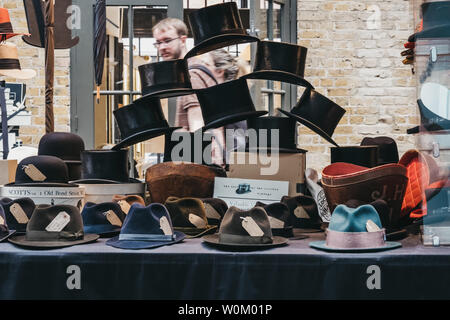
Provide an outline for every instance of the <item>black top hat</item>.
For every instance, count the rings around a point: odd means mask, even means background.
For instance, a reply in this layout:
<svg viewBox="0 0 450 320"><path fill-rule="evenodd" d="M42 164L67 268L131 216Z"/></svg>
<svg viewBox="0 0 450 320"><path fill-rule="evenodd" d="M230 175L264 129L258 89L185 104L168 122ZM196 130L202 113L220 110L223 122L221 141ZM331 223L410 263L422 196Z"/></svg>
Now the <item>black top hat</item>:
<svg viewBox="0 0 450 320"><path fill-rule="evenodd" d="M62 159L52 156L39 155L41 156L33 156L23 159L18 165L16 170L15 181L14 183L7 184L7 186L29 186L38 187L42 186L49 187L76 187L76 185L68 183L69 179L67 166Z"/></svg>
<svg viewBox="0 0 450 320"><path fill-rule="evenodd" d="M421 120L421 124L424 129L428 131L432 131L449 130L450 128L450 120L444 118L436 114L426 107L421 99L418 99L417 101L419 108L420 116Z"/></svg>
<svg viewBox="0 0 450 320"><path fill-rule="evenodd" d="M258 38L248 35L242 23L236 3L232 2L227 2L206 7L193 11L188 17L194 40L194 47L186 54L185 59L193 56L202 54L216 49L235 44L259 41Z"/></svg>
<svg viewBox="0 0 450 320"><path fill-rule="evenodd" d="M412 42L420 38L443 38L450 37L450 1L438 1L434 2L427 2L421 4L421 10L423 29L419 32L415 33L409 37L408 41Z"/></svg>
<svg viewBox="0 0 450 320"><path fill-rule="evenodd" d="M212 138L212 134L200 131L192 132L181 131L179 132L175 131L165 135L164 156L163 162L180 161L202 164L212 164L211 145L211 140L208 136L204 142L204 135L210 135ZM190 156L184 154L184 150L187 148L190 152ZM197 147L199 143L199 139L201 142L201 149ZM174 157L172 157L172 152L175 152ZM208 154L205 156L205 151Z"/></svg>
<svg viewBox="0 0 450 320"><path fill-rule="evenodd" d="M309 88L306 88L295 107L289 112L279 109L278 110L303 124L321 136L329 142L337 146L337 144L331 137L340 120L346 111L341 107L326 97L322 95L313 89Z"/></svg>
<svg viewBox="0 0 450 320"><path fill-rule="evenodd" d="M26 227L29 220L30 219L35 208L35 204L33 200L29 198L21 198L13 200L5 197L0 199L0 205L4 210L7 223L10 228L18 232L22 233L26 231Z"/></svg>
<svg viewBox="0 0 450 320"><path fill-rule="evenodd" d="M116 150L159 136L177 129L179 128L170 128L168 123L164 116L161 105L160 100L156 98L154 99L136 102L118 109L113 112L121 134L122 141L111 149Z"/></svg>
<svg viewBox="0 0 450 320"><path fill-rule="evenodd" d="M370 168L374 167L378 165L378 146L374 145L367 145L365 146L355 146L335 147L331 147L331 163L342 162L351 163L353 164Z"/></svg>
<svg viewBox="0 0 450 320"><path fill-rule="evenodd" d="M395 140L389 137L382 136L378 137L373 138L369 137L365 137L361 142L361 146L368 146L372 145L374 146L378 146L378 156L377 165L382 165L390 163L398 163L399 159L398 149Z"/></svg>
<svg viewBox="0 0 450 320"><path fill-rule="evenodd" d="M285 82L307 87L313 87L310 83L304 79L305 64L307 53L307 48L294 44L270 41L261 41L257 43L257 48L255 64L252 72L242 77L243 78L272 80Z"/></svg>
<svg viewBox="0 0 450 320"><path fill-rule="evenodd" d="M275 147L279 152L288 153L304 153L307 151L305 150L297 148L296 139L296 121L291 118L285 117L269 116L247 119L248 129L256 129L257 146L250 145L251 142L250 133L247 145L247 150L251 151L256 149L258 150L265 149L270 150ZM278 130L279 141L277 146L272 146L272 140L273 130ZM260 139L264 137L263 132L258 131L260 130L266 130L267 134L267 139Z"/></svg>
<svg viewBox="0 0 450 320"><path fill-rule="evenodd" d="M80 180L74 181L75 183L90 184L126 183L135 182L129 176L128 149L123 149L119 150L88 150L83 152L81 156L82 160L82 172Z"/></svg>
<svg viewBox="0 0 450 320"><path fill-rule="evenodd" d="M176 60L162 61L139 66L138 68L140 76L142 89L142 97L134 101L134 103L154 97L165 98L189 94L193 94L193 90L191 84L186 60L182 59L178 59Z"/></svg>
<svg viewBox="0 0 450 320"><path fill-rule="evenodd" d="M35 210L27 226L26 235L12 237L8 240L14 244L30 248L57 248L93 242L100 237L96 234L84 234L82 218L78 208L70 205L38 205Z"/></svg>
<svg viewBox="0 0 450 320"><path fill-rule="evenodd" d="M222 126L266 114L268 111L256 111L249 90L247 83L244 79L237 79L204 89L200 89L196 90L197 97L201 108L205 126L201 129L205 130L213 128L217 128Z"/></svg>

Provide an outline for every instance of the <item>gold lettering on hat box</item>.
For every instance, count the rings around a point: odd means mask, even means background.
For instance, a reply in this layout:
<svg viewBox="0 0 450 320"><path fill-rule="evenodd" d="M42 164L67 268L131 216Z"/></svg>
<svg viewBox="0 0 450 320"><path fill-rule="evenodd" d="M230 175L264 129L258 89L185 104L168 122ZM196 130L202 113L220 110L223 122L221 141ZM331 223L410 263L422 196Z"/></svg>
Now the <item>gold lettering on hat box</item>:
<svg viewBox="0 0 450 320"><path fill-rule="evenodd" d="M173 234L172 229L168 220L167 217L164 216L160 218L160 229L162 229L164 233L164 235L171 235Z"/></svg>
<svg viewBox="0 0 450 320"><path fill-rule="evenodd" d="M112 225L121 227L122 226L122 222L121 221L114 211L110 210L105 213L107 219L111 224Z"/></svg>
<svg viewBox="0 0 450 320"><path fill-rule="evenodd" d="M23 166L23 169L28 176L34 181L40 182L45 181L47 177L37 168L32 164L28 164Z"/></svg>
<svg viewBox="0 0 450 320"><path fill-rule="evenodd" d="M195 227L200 228L206 228L206 223L203 219L198 216L194 214L190 213L188 217L189 220Z"/></svg>
<svg viewBox="0 0 450 320"><path fill-rule="evenodd" d="M45 229L49 232L59 232L63 230L66 225L70 222L70 217L68 213L63 211L59 213Z"/></svg>
<svg viewBox="0 0 450 320"><path fill-rule="evenodd" d="M29 220L26 214L22 208L18 203L15 203L10 206L10 211L11 213L19 224L23 224L28 223Z"/></svg>
<svg viewBox="0 0 450 320"><path fill-rule="evenodd" d="M250 236L255 237L259 237L264 235L263 231L261 229L256 223L252 217L241 217L242 221L241 223L243 228L245 229Z"/></svg>
<svg viewBox="0 0 450 320"><path fill-rule="evenodd" d="M130 210L131 206L129 203L124 200L120 200L118 203L122 210L125 214L128 214L129 210Z"/></svg>

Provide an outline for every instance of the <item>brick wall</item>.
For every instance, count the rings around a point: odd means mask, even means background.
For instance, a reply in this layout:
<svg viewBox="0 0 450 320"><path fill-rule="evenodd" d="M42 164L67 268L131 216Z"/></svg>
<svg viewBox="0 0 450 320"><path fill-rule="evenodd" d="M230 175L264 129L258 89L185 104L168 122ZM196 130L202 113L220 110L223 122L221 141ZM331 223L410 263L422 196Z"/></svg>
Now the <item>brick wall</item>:
<svg viewBox="0 0 450 320"><path fill-rule="evenodd" d="M314 0L316 1L298 1L298 44L308 47L308 56L305 75L318 91L337 103L347 111L334 132L333 138L340 145L359 145L363 137L386 135L396 139L400 156L407 150L414 147L414 139L406 134L406 129L417 125L419 120L416 105L416 80L411 71L411 67L402 64L400 54L403 49L403 44L414 29L412 11L407 0L335 1ZM309 150L307 157L307 166L320 170L330 162L330 149L332 145L305 127L301 125L299 139L300 147Z"/></svg>
<svg viewBox="0 0 450 320"><path fill-rule="evenodd" d="M40 139L45 132L44 118L45 100L45 49L37 48L26 44L21 38L21 36L17 36L7 41L14 43L18 46L19 56L22 69L26 68L33 69L37 72L37 76L32 79L23 81L27 87L27 99L26 101L27 109L32 112L32 126L24 126L20 128L19 137L25 145L37 146ZM69 78L70 54L69 50L55 50L55 79L54 102L55 126L55 131L70 131L69 123L70 121L70 99ZM28 32L26 17L22 0L0 0L0 6L8 9L13 27L15 32ZM6 82L21 83L21 80L5 78Z"/></svg>

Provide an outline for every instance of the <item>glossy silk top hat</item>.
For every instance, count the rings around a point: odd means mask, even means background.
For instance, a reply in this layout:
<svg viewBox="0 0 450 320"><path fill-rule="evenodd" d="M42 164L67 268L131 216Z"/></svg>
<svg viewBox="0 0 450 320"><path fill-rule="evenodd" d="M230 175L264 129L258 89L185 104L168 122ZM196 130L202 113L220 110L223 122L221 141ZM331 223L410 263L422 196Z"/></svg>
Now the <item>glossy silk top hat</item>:
<svg viewBox="0 0 450 320"><path fill-rule="evenodd" d="M11 230L9 229L7 221L3 207L0 206L0 242L4 241L16 232L16 230Z"/></svg>
<svg viewBox="0 0 450 320"><path fill-rule="evenodd" d="M4 8L0 8L0 34L1 40L2 42L7 41L6 40L18 35L28 35L30 34L19 33L15 33L12 26L9 14L8 9Z"/></svg>
<svg viewBox="0 0 450 320"><path fill-rule="evenodd" d="M102 237L111 237L116 235L119 233L126 215L122 210L119 204L112 202L108 202L96 204L97 203L87 202L84 207L81 214L82 216L85 233L94 233L99 235Z"/></svg>
<svg viewBox="0 0 450 320"><path fill-rule="evenodd" d="M339 205L333 212L326 234L326 241L319 241L311 242L309 245L314 248L327 251L350 252L382 251L397 248L402 244L395 242L385 242L385 229L382 228L381 222L378 214L374 207L370 205L364 205L357 208L350 208L344 205Z"/></svg>
<svg viewBox="0 0 450 320"><path fill-rule="evenodd" d="M153 97L165 98L178 96L181 95L192 94L193 90L191 84L186 60L182 59L178 59L176 60L162 61L139 66L138 68L140 76L142 89L142 97L133 102L150 100Z"/></svg>
<svg viewBox="0 0 450 320"><path fill-rule="evenodd" d="M216 49L235 44L259 41L259 39L248 35L244 27L240 17L238 8L236 2L228 2L209 6L194 11L189 14L188 18L194 40L194 47L186 54L185 59L193 56L202 54Z"/></svg>
<svg viewBox="0 0 450 320"><path fill-rule="evenodd" d="M30 219L35 208L35 204L33 200L29 198L21 198L13 200L5 197L0 199L0 205L4 210L7 223L10 228L17 231L18 233L22 233L26 231L26 226Z"/></svg>
<svg viewBox="0 0 450 320"><path fill-rule="evenodd" d="M96 234L85 234L83 230L83 224L81 215L77 207L69 205L37 205L27 226L26 234L21 236L16 236L8 240L14 244L30 248L43 249L64 247L93 242L100 237Z"/></svg>
<svg viewBox="0 0 450 320"><path fill-rule="evenodd" d="M213 128L217 128L222 126L266 114L268 111L256 111L249 90L247 83L244 79L239 79L237 80L229 81L218 85L203 89L196 90L197 97L201 108L205 126L201 129L205 130Z"/></svg>
<svg viewBox="0 0 450 320"><path fill-rule="evenodd" d="M207 235L203 237L203 241L216 246L226 248L254 249L263 248L268 248L286 244L288 240L285 238L277 236L273 236L268 215L264 209L260 207L255 207L249 210L242 210L232 206L227 211L222 221L218 234Z"/></svg>
<svg viewBox="0 0 450 320"><path fill-rule="evenodd" d="M251 141L249 132L249 140L247 146L247 150L257 150L266 149L268 150L275 149L279 152L288 153L304 153L307 151L305 150L297 148L296 139L296 121L288 117L264 116L247 120L248 129L254 129L256 133L257 146L248 145ZM277 131L278 133L278 139L275 139ZM272 139L274 139L275 145L272 145Z"/></svg>
<svg viewBox="0 0 450 320"><path fill-rule="evenodd" d="M8 186L28 186L71 187L76 186L73 184L69 184L68 169L64 161L56 157L43 155L41 156L33 156L23 159L17 166L15 178L15 182L7 185Z"/></svg>
<svg viewBox="0 0 450 320"><path fill-rule="evenodd" d="M184 234L173 229L171 218L167 210L162 204L157 203L153 203L146 207L139 204L133 204L124 222L119 236L114 237L106 242L107 245L123 249L145 249L158 247L177 243L181 241L185 238Z"/></svg>
<svg viewBox="0 0 450 320"><path fill-rule="evenodd" d="M361 142L361 146L378 146L378 154L377 165L382 165L392 163L396 163L399 161L399 157L397 145L394 139L389 137L381 136L379 137L375 137L373 138L369 137L365 137Z"/></svg>
<svg viewBox="0 0 450 320"><path fill-rule="evenodd" d="M331 138L338 123L346 111L341 107L332 101L311 88L306 88L296 106L289 112L279 109L278 110L306 126L321 136L326 140L336 146L338 146L336 142Z"/></svg>
<svg viewBox="0 0 450 320"><path fill-rule="evenodd" d="M18 50L16 45L12 43L0 43L0 75L17 79L24 80L30 79L36 76L36 71L29 69L22 69L20 63L18 56Z"/></svg>
<svg viewBox="0 0 450 320"><path fill-rule="evenodd" d="M288 43L269 41L260 41L257 45L256 59L253 70L252 72L242 77L242 78L271 80L280 81L307 87L312 87L310 83L304 79L305 64L307 53L307 48L297 45Z"/></svg>
<svg viewBox="0 0 450 320"><path fill-rule="evenodd" d="M422 30L412 35L407 41L415 41L416 39L427 38L443 38L450 37L450 1L437 1L433 2L421 3L422 29Z"/></svg>
<svg viewBox="0 0 450 320"><path fill-rule="evenodd" d="M120 131L121 138L121 142L116 145L111 149L117 150L170 132L180 128L170 128L168 123L164 116L161 105L160 100L155 98L155 99L136 102L124 107L118 109L113 112Z"/></svg>

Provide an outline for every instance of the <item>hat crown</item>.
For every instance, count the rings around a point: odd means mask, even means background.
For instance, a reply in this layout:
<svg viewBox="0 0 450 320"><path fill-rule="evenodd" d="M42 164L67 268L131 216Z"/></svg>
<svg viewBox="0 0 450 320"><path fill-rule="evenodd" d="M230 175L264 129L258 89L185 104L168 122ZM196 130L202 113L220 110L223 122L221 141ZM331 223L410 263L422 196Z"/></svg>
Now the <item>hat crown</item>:
<svg viewBox="0 0 450 320"><path fill-rule="evenodd" d="M275 202L275 203L265 205L261 204L261 205L264 209L269 217L269 223L271 220L270 216L271 217L283 222L283 228L289 227L292 226L289 209L284 203L279 202ZM275 229L277 228L274 228L272 224L271 223L272 229Z"/></svg>
<svg viewBox="0 0 450 320"><path fill-rule="evenodd" d="M350 208L345 205L338 205L335 209L331 217L329 225L329 229L334 231L343 232L367 232L366 225L367 221L372 220L381 230L382 226L381 221L377 211L372 205L364 205L357 208Z"/></svg>
<svg viewBox="0 0 450 320"><path fill-rule="evenodd" d="M156 91L167 89L182 88L192 88L188 71L187 61L183 59L172 60L155 62L139 66L138 70L139 70L140 77L143 90L143 95L150 94Z"/></svg>
<svg viewBox="0 0 450 320"><path fill-rule="evenodd" d="M82 216L84 226L101 225L109 225L110 223L107 218L107 214L110 210L114 212L115 215L119 218L122 223L127 215L122 211L120 206L116 203L112 202L107 202L98 204L90 202L87 202L84 207L81 214Z"/></svg>
<svg viewBox="0 0 450 320"><path fill-rule="evenodd" d="M165 204L170 215L174 226L177 227L205 228L208 224L205 207L203 203L200 199L187 197L183 198L170 197L166 200ZM196 217L192 217L193 214ZM197 217L201 220L195 218Z"/></svg>
<svg viewBox="0 0 450 320"><path fill-rule="evenodd" d="M70 219L69 223L60 231L64 232L81 235L83 234L83 224L81 215L79 210L77 207L69 205L37 205L26 228L27 234L31 231L49 232L45 230L49 225L61 212L65 212L69 215Z"/></svg>
<svg viewBox="0 0 450 320"><path fill-rule="evenodd" d="M111 180L119 182L129 182L128 149L122 149L120 150L86 150L81 153L82 165L82 179L98 179Z"/></svg>
<svg viewBox="0 0 450 320"><path fill-rule="evenodd" d="M9 23L11 22L9 13L8 9L4 8L0 8L0 24Z"/></svg>
<svg viewBox="0 0 450 320"><path fill-rule="evenodd" d="M224 216L220 227L219 234L233 235L240 236L246 236L250 237L250 235L243 226L242 222L244 218L250 218L256 223L263 233L263 237L272 238L272 233L268 216L266 212L263 208L259 207L255 207L247 211L239 209L237 207L231 206L227 211Z"/></svg>
<svg viewBox="0 0 450 320"><path fill-rule="evenodd" d="M16 171L15 180L15 184L24 183L38 183L42 182L49 183L67 183L69 179L68 176L68 170L67 166L64 161L59 158L53 156L41 155L24 158L18 165ZM45 179L40 181L34 180L27 172L27 168L30 168L31 164L33 166L41 173L45 176Z"/></svg>
<svg viewBox="0 0 450 320"><path fill-rule="evenodd" d="M5 213L6 219L10 228L19 232L25 231L26 227L23 223L19 223L16 217L12 214L11 210L11 206L15 204L20 206L20 208L24 212L28 219L30 219L33 212L35 208L35 204L33 200L29 198L12 199L4 197L5 198L0 198L0 207L2 207Z"/></svg>
<svg viewBox="0 0 450 320"><path fill-rule="evenodd" d="M252 129L256 130L257 146L259 147L276 148L272 144L272 135L274 134L274 130L277 130L278 134L278 144L277 148L281 148L295 150L297 149L296 140L295 127L296 129L296 123L293 119L288 117L266 116L254 118L247 120L248 129ZM260 132L259 130L266 130L267 135L266 139L262 139L262 131ZM250 143L250 137L249 140Z"/></svg>
<svg viewBox="0 0 450 320"><path fill-rule="evenodd" d="M421 6L423 21L423 30L426 30L431 27L442 25L450 25L449 19L450 15L450 1L436 1L434 2L427 2L422 4Z"/></svg>
<svg viewBox="0 0 450 320"><path fill-rule="evenodd" d="M18 60L19 58L18 53L18 49L16 45L12 43L8 42L6 42L0 44L0 60L7 59L11 59Z"/></svg>
<svg viewBox="0 0 450 320"><path fill-rule="evenodd" d="M6 216L4 208L0 204L0 218L2 221L2 223L0 223L0 234L9 230Z"/></svg>
<svg viewBox="0 0 450 320"><path fill-rule="evenodd" d="M131 235L135 234L146 235L165 235L161 225L161 219L165 217L169 224L170 232L174 233L171 219L166 207L158 203L153 203L148 206L143 206L138 203L134 203L131 207L125 219L120 233Z"/></svg>
<svg viewBox="0 0 450 320"><path fill-rule="evenodd" d="M52 132L44 135L41 139L39 143L38 150L38 155L48 155L57 157L63 160L76 161L81 161L81 152L85 150L84 142L81 137L75 134L68 132Z"/></svg>

